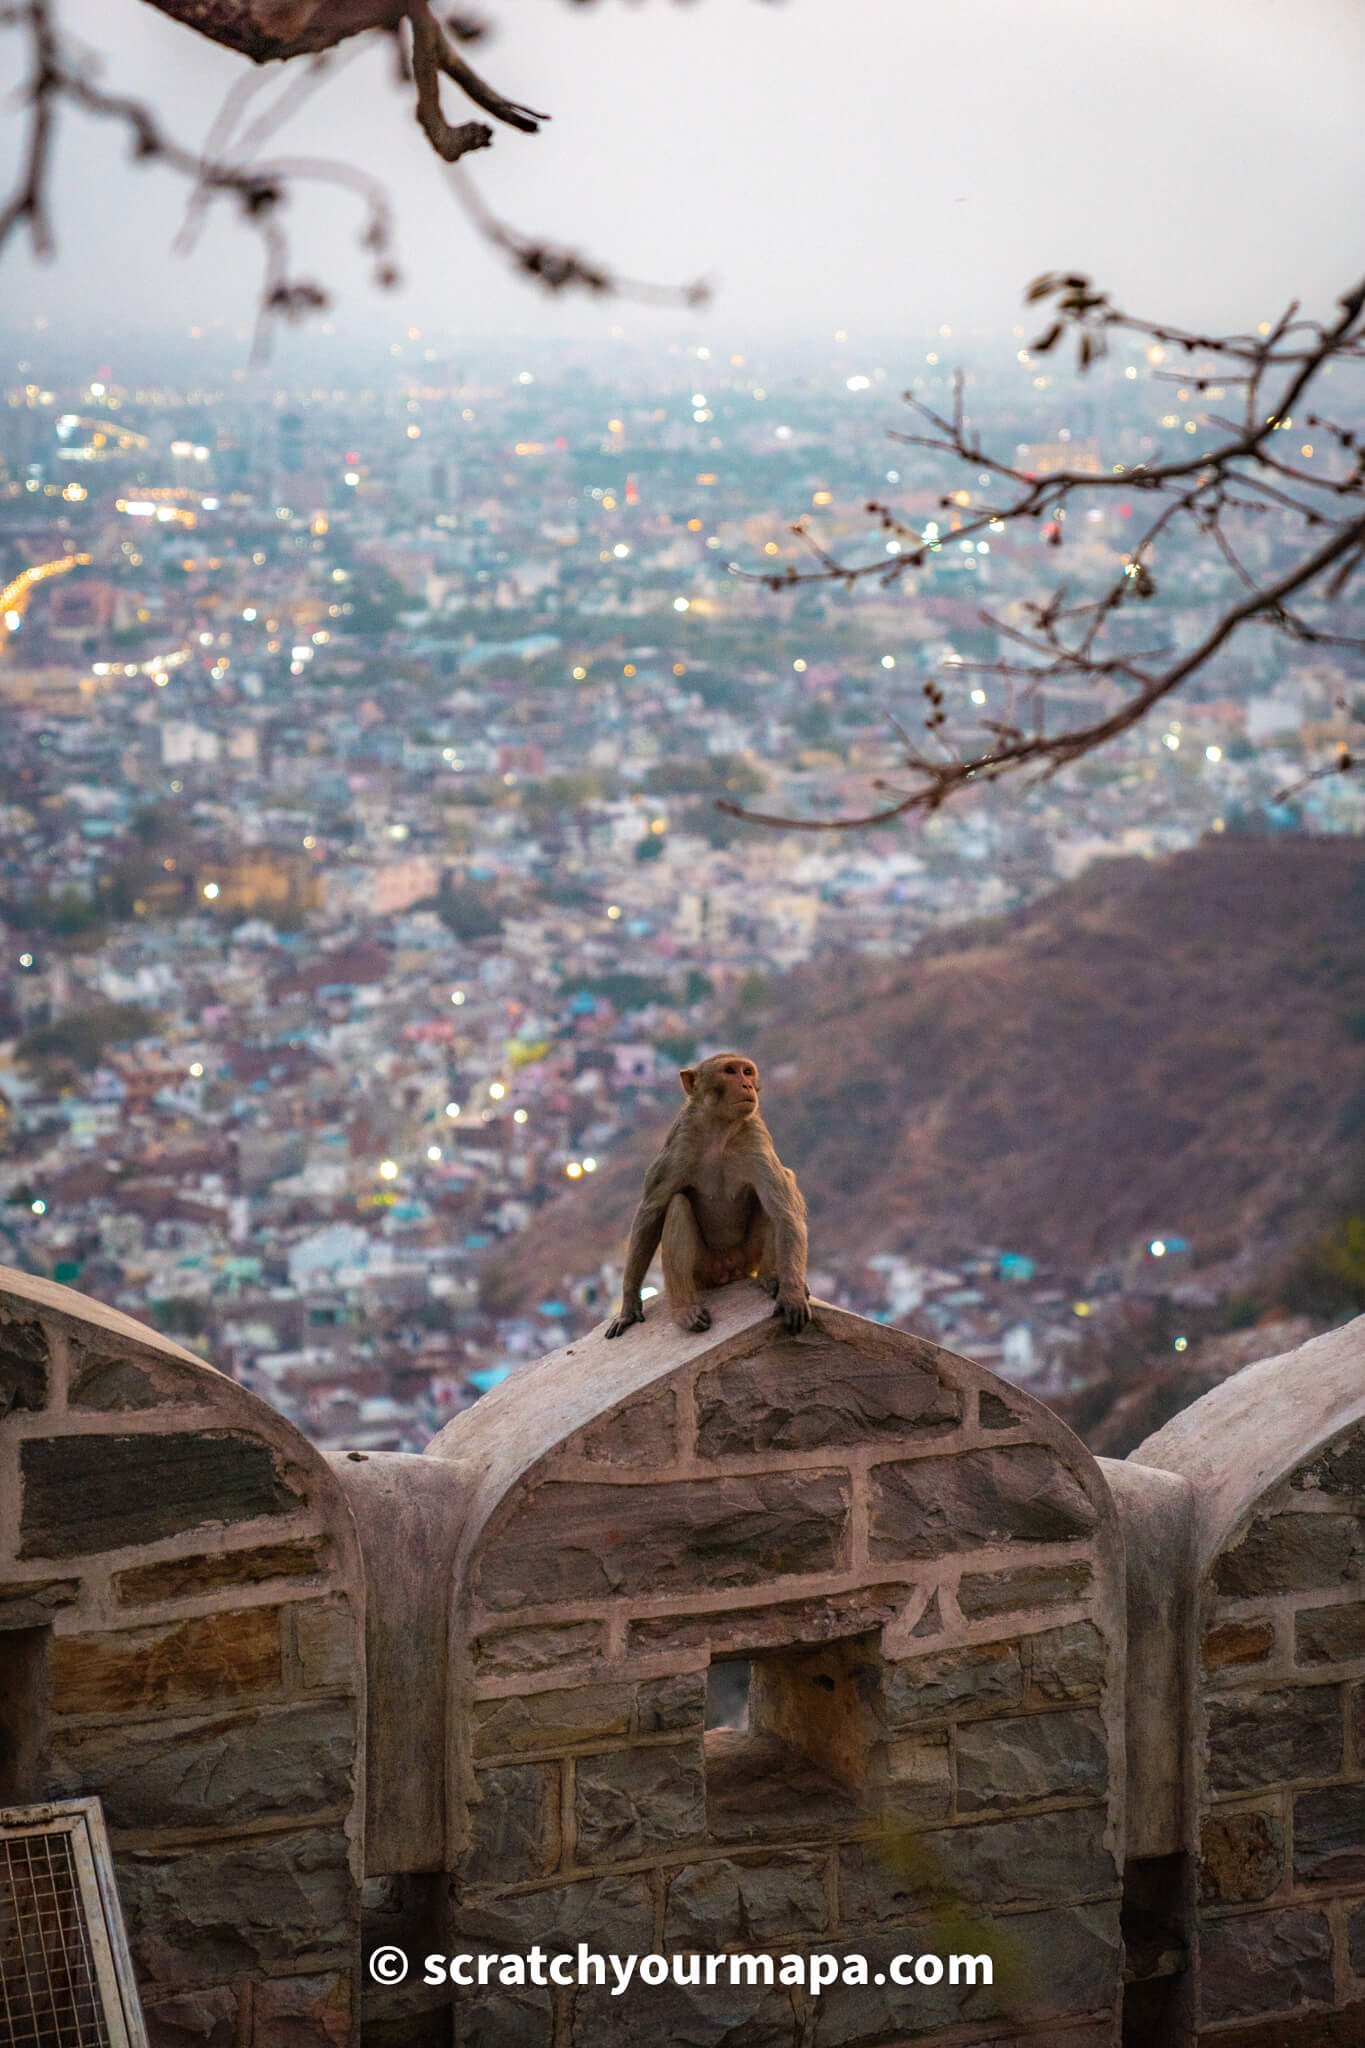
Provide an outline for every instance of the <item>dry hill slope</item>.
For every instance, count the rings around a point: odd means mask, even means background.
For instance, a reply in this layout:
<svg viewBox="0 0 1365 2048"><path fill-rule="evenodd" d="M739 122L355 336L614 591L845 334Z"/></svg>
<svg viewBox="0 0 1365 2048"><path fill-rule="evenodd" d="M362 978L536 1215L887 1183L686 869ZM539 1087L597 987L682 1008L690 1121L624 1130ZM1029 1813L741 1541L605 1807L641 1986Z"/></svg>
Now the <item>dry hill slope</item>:
<svg viewBox="0 0 1365 2048"><path fill-rule="evenodd" d="M1205 1255L1297 1236L1342 1192L1357 1168L1365 1125L1365 843L1348 840L1226 838L1161 861L1109 863L1008 921L963 931L891 968L863 963L785 978L745 1039L766 1072L765 1112L784 1159L796 1168L811 1208L815 1263L824 1267L879 1249L933 1255L989 1243L1083 1268L1155 1232L1182 1233ZM517 1297L526 1300L594 1267L622 1239L660 1121L598 1175L589 1203L578 1190L546 1211L519 1247Z"/></svg>

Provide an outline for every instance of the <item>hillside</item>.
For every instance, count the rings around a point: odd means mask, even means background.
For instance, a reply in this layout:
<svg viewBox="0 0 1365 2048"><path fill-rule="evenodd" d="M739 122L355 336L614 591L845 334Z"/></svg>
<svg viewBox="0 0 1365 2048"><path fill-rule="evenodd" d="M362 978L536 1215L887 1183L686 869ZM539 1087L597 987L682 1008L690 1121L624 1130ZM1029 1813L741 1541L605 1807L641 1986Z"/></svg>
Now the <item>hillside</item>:
<svg viewBox="0 0 1365 2048"><path fill-rule="evenodd" d="M1353 840L1222 838L1159 862L1110 862L1007 921L966 929L896 965L852 962L783 979L743 1036L765 1073L765 1114L784 1159L796 1168L812 1212L813 1265L828 1268L869 1252L899 1250L930 1257L985 1244L1012 1248L1080 1271L1158 1232L1186 1236L1202 1259L1292 1239L1311 1227L1353 1179L1365 1130L1365 845ZM651 1130L598 1173L590 1202L571 1194L545 1212L519 1247L516 1295L525 1300L593 1267L623 1238L656 1130Z"/></svg>

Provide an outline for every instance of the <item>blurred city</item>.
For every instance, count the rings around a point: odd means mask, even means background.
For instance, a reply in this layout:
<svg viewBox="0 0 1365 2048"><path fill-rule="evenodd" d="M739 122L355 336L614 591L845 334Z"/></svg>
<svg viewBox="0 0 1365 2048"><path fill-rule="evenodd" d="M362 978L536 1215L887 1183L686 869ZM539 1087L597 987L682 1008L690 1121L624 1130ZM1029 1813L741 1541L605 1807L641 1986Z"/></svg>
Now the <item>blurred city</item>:
<svg viewBox="0 0 1365 2048"><path fill-rule="evenodd" d="M321 1445L416 1449L510 1368L599 1321L611 1305L640 1166L677 1107L679 1065L735 1039L765 1063L767 1121L812 1200L814 1289L871 1317L917 1327L1055 1399L1084 1389L1099 1325L1136 1317L1173 1356L1240 1290L1261 1247L1201 1243L1189 1216L1134 1202L1087 1238L959 1192L931 1231L891 1208L853 1236L836 1224L859 1179L821 1180L820 1128L799 1114L804 1019L821 1049L886 979L1003 930L1059 888L1088 888L1111 864L1358 836L1365 828L1365 782L1305 777L1350 734L1361 656L1254 631L1242 634L1170 709L1074 772L1028 791L1002 788L871 833L815 833L756 826L716 810L718 797L817 821L867 810L921 717L924 680L962 669L957 718L989 717L998 618L1059 579L1040 532L957 540L981 482L892 442L902 388L941 406L963 360L973 422L1024 471L1131 465L1180 448L1202 403L1134 348L1088 375L1030 357L1025 330L993 340L942 333L874 351L847 339L761 357L682 341L455 354L413 330L343 382L168 365L144 387L26 340L0 406L0 1258L152 1320L265 1396ZM904 589L808 582L774 594L763 576L810 559L789 529L803 516L849 560L898 549L867 509L874 497L924 534L929 563ZM1192 553L1163 560L1159 603L1133 618L1134 646L1181 634L1227 592L1228 569ZM1136 512L1117 492L1067 528L1064 572L1079 585L1111 575ZM1274 523L1247 521L1237 545L1255 574L1275 563ZM1286 421L1298 462L1312 463L1311 433ZM989 1146L961 1170L990 1181Z"/></svg>

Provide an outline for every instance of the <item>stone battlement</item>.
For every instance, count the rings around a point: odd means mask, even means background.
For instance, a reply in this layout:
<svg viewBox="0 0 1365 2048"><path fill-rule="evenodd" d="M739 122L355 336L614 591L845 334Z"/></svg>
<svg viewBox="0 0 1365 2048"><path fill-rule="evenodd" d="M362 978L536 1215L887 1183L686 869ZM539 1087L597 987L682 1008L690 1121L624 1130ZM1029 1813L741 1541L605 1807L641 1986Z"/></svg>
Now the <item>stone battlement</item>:
<svg viewBox="0 0 1365 2048"><path fill-rule="evenodd" d="M1044 1406L965 1358L821 1304L801 1337L780 1335L759 1292L741 1284L713 1296L713 1328L685 1337L659 1315L610 1346L599 1331L517 1372L416 1455L320 1456L269 1407L152 1331L68 1291L0 1268L0 1804L95 1792L104 1802L152 2039L159 2048L366 2044L629 2048L666 2038L736 2048L1224 2043L1233 2048L1365 2039L1365 1320L1236 1376L1120 1463L1096 1460ZM386 1939L426 1952L587 1945L602 1952L843 1949L869 1958L965 1948L994 1958L990 1987L599 1991L363 1989L364 1949Z"/></svg>

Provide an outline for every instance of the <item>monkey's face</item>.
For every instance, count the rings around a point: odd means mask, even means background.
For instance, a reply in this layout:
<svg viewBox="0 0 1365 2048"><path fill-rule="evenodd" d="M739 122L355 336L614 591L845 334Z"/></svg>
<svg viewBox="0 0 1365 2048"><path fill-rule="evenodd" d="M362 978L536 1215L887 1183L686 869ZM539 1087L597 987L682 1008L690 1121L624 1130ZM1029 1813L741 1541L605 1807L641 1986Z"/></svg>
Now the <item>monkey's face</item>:
<svg viewBox="0 0 1365 2048"><path fill-rule="evenodd" d="M728 1120L741 1121L755 1115L759 1105L760 1081L756 1064L739 1054L720 1054L705 1060L697 1071L697 1085L704 1091L708 1103L716 1113Z"/></svg>

